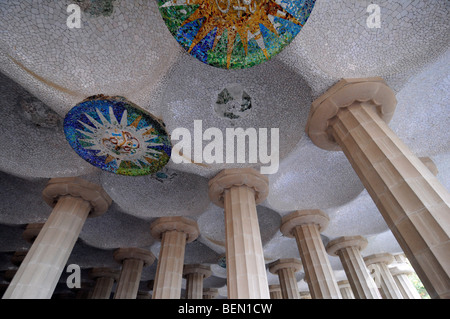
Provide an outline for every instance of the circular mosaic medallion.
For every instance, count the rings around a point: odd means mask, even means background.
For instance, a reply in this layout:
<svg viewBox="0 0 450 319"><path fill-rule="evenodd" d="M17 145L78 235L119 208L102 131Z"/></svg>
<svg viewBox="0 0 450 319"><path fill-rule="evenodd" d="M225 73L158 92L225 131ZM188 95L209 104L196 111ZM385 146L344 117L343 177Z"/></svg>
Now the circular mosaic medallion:
<svg viewBox="0 0 450 319"><path fill-rule="evenodd" d="M74 107L67 113L64 122L64 132L69 143L78 155L93 165L107 171L118 174L134 176L151 174L159 171L166 165L170 158L172 149L170 138L162 122L132 103L121 97L110 97L99 95L87 99Z"/></svg>
<svg viewBox="0 0 450 319"><path fill-rule="evenodd" d="M160 12L171 33L182 46L192 55L203 62L217 67L230 69L240 69L250 67L268 60L279 52L294 39L308 19L315 4L315 0L158 0Z"/></svg>

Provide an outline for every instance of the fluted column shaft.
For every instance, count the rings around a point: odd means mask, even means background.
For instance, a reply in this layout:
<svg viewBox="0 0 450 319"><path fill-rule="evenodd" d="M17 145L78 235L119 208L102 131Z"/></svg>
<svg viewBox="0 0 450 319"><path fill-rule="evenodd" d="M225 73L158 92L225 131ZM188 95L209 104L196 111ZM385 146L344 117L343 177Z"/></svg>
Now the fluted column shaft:
<svg viewBox="0 0 450 319"><path fill-rule="evenodd" d="M361 255L360 251L366 247L368 243L364 237L360 236L345 236L332 240L327 245L327 254L339 256L348 280L356 299L381 299L381 296L375 283L369 272Z"/></svg>
<svg viewBox="0 0 450 319"><path fill-rule="evenodd" d="M96 284L95 284L93 292L91 296L91 299L109 299L111 295L112 290L114 283L114 278L110 277L100 277L96 279Z"/></svg>
<svg viewBox="0 0 450 319"><path fill-rule="evenodd" d="M100 268L94 268L90 270L89 277L96 281L94 288L90 297L92 299L108 299L110 298L114 283L119 277L120 273L119 271L114 269L108 268L98 267Z"/></svg>
<svg viewBox="0 0 450 319"><path fill-rule="evenodd" d="M197 273L191 273L187 275L186 276L186 299L203 299L203 274Z"/></svg>
<svg viewBox="0 0 450 319"><path fill-rule="evenodd" d="M386 264L380 263L377 264L378 267L378 271L380 272L380 277L381 281L380 282L380 288L384 293L387 299L403 299L403 297L395 281Z"/></svg>
<svg viewBox="0 0 450 319"><path fill-rule="evenodd" d="M3 297L5 299L49 299L52 295L72 250L76 242L87 217L97 216L106 212L112 200L100 186L75 177L76 178L52 178L43 191L43 200L53 208L51 214L39 233Z"/></svg>
<svg viewBox="0 0 450 319"><path fill-rule="evenodd" d="M280 284L283 299L300 299L299 288L298 290L297 282L295 276L294 270L291 268L285 268L278 270L278 273Z"/></svg>
<svg viewBox="0 0 450 319"><path fill-rule="evenodd" d="M395 135L370 107L361 106L349 108L336 118L336 123L333 127L333 134L357 172L411 263L421 279L434 296L450 297L450 258L448 252L450 248L450 221L446 216L450 215L450 210L447 203L448 193L426 167ZM366 122L348 132L349 128L359 119ZM365 143L357 138L363 138L369 142Z"/></svg>
<svg viewBox="0 0 450 319"><path fill-rule="evenodd" d="M212 273L209 267L199 264L184 265L183 275L184 275L186 279L186 299L203 299L203 280L211 275Z"/></svg>
<svg viewBox="0 0 450 319"><path fill-rule="evenodd" d="M392 255L388 253L383 253L379 254L374 254L363 258L368 268L372 271L375 278L376 285L379 285L380 292L385 299L404 299L399 289L396 284L394 279L387 265L391 263L395 259Z"/></svg>
<svg viewBox="0 0 450 319"><path fill-rule="evenodd" d="M134 247L128 248L119 248L114 253L114 259L118 262L122 264L122 267L116 289L114 299L136 299L142 274L143 267L150 265L154 262L155 256L149 251L145 249Z"/></svg>
<svg viewBox="0 0 450 319"><path fill-rule="evenodd" d="M313 299L341 299L342 297L336 281L324 246L320 234L318 226L315 224L304 224L294 227L293 232L295 237L306 276L308 277L308 285L310 293Z"/></svg>
<svg viewBox="0 0 450 319"><path fill-rule="evenodd" d="M343 266L349 280L351 286L355 292L355 295L360 299L380 299L381 297L379 293L375 283L369 273L364 263L359 251L356 247L347 247L337 251Z"/></svg>
<svg viewBox="0 0 450 319"><path fill-rule="evenodd" d="M232 299L265 299L270 299L261 238L256 208L255 197L254 190L246 186L234 186L224 191L225 230L226 234L226 248L227 280L228 296Z"/></svg>
<svg viewBox="0 0 450 319"><path fill-rule="evenodd" d="M144 260L132 259L125 259L122 263L122 268L121 272L114 297L114 299L136 299L137 293L139 288L139 284L144 264Z"/></svg>
<svg viewBox="0 0 450 319"><path fill-rule="evenodd" d="M209 196L212 202L220 207L224 207L225 221L227 282L228 295L229 299L266 299L270 298L261 237L258 220L256 205L264 201L268 194L268 178L253 169L247 168L243 169L227 169L222 171L209 181Z"/></svg>
<svg viewBox="0 0 450 319"><path fill-rule="evenodd" d="M412 284L408 277L404 274L400 275L394 276L394 280L401 293L403 297L403 299L421 299L420 295Z"/></svg>
<svg viewBox="0 0 450 319"><path fill-rule="evenodd" d="M328 149L341 149L349 160L404 252L432 298L450 298L450 258L448 252L450 248L450 194L426 166L395 134L386 123L392 116L396 103L394 94L381 79L365 79L343 80L313 103L307 130L309 135L318 146Z"/></svg>
<svg viewBox="0 0 450 319"><path fill-rule="evenodd" d="M181 296L181 287L186 243L191 242L197 238L199 234L198 226L196 222L184 217L162 217L151 224L151 232L153 237L161 241L161 245L155 279L154 281L152 299L179 299Z"/></svg>
<svg viewBox="0 0 450 319"><path fill-rule="evenodd" d="M274 262L269 265L269 271L274 274L278 274L281 292L283 299L300 299L300 295L297 283L295 276L295 272L301 271L302 267L302 263L298 259L292 258L288 258L284 259L280 259Z"/></svg>
<svg viewBox="0 0 450 319"><path fill-rule="evenodd" d="M339 281L338 284L342 297L342 299L355 299L353 292L349 283L348 280L342 280L344 281Z"/></svg>
<svg viewBox="0 0 450 319"><path fill-rule="evenodd" d="M50 299L61 275L61 274L91 209L90 203L82 198L69 196L63 196L58 201L48 219L26 256L3 297L3 299Z"/></svg>
<svg viewBox="0 0 450 319"><path fill-rule="evenodd" d="M281 290L281 286L279 285L269 285L270 298L273 299L283 299L282 293Z"/></svg>
<svg viewBox="0 0 450 319"><path fill-rule="evenodd" d="M390 270L395 282L401 293L403 297L403 299L421 299L421 297L417 290L414 286L411 281L408 277L407 274L411 272L409 271L403 271L398 268L394 267L396 268L390 269Z"/></svg>
<svg viewBox="0 0 450 319"><path fill-rule="evenodd" d="M367 268L365 264L358 248L353 246L354 247L347 247L340 249L337 253L340 258L341 262L343 266L348 279L356 298L361 299L381 299L381 296L376 285Z"/></svg>
<svg viewBox="0 0 450 319"><path fill-rule="evenodd" d="M315 299L341 299L342 297L334 276L326 251L321 238L320 233L328 226L329 220L328 216L322 211L317 209L312 209L308 210L299 210L283 216L280 229L283 234L288 237L295 237L305 272L311 296Z"/></svg>
<svg viewBox="0 0 450 319"><path fill-rule="evenodd" d="M154 285L154 289L152 297L154 299L179 299L181 296L182 273L183 269L186 240L186 234L179 231L173 230L164 232L162 236L161 246L155 280Z"/></svg>

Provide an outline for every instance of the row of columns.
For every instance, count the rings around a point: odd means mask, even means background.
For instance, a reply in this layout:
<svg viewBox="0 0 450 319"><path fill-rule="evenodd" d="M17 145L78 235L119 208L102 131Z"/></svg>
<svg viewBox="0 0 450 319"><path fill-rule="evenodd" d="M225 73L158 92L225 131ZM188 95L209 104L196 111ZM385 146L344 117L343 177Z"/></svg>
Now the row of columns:
<svg viewBox="0 0 450 319"><path fill-rule="evenodd" d="M342 80L313 103L306 128L307 134L316 145L327 150L342 150L363 183L432 298L450 298L450 238L450 195L425 165L395 135L386 124L392 116L396 105L395 95L380 78ZM58 178L50 180L43 193L46 202L55 207L14 277L3 298L50 298L86 218L104 213L112 201L101 187L78 178ZM211 201L224 209L225 219L227 278L228 298L233 299L245 298L252 299L270 298L256 207L269 195L268 178L251 169L226 169L209 181L209 194ZM359 252L365 244L361 238L345 237L334 240L325 248L320 238L320 233L328 223L328 217L319 210L296 211L283 218L281 230L285 236L295 237L313 298L342 298L342 294L334 278L326 253L339 255L356 298L379 298L380 294L369 274L362 270L364 262ZM196 223L181 217L160 218L152 227L151 233L162 241L155 282L153 298L179 298L185 245L199 236ZM123 260L127 278L135 278L140 269L152 258L135 250L132 259L118 253L117 259ZM291 280L291 273L278 266L276 272L282 272L284 277ZM378 258L375 267L382 273L387 273ZM137 289L131 284L125 286L124 291ZM397 296L399 292L388 292Z"/></svg>
<svg viewBox="0 0 450 319"><path fill-rule="evenodd" d="M403 272L398 269L394 271L396 277L401 276L400 279L395 280L388 267L395 257L390 254L374 254L363 258L360 252L368 245L367 240L361 236L344 236L329 242L325 249L319 233L326 228L329 220L326 214L320 210L302 210L285 215L282 219L281 232L288 237L295 237L302 262L295 259L280 259L269 265L270 273L278 274L280 283L280 293L283 299L300 299L295 278L295 273L303 268L311 297L315 299L338 299L351 297L361 299L378 299L382 298L391 299L418 298L417 292ZM340 285L335 279L327 254L339 257L349 281ZM374 276L379 281L380 289L375 281ZM277 290L270 295L278 295ZM398 286L402 286L403 294Z"/></svg>
<svg viewBox="0 0 450 319"><path fill-rule="evenodd" d="M161 245L155 279L153 283L152 299L179 299L181 296L182 275L186 276L187 282L187 298L192 299L203 299L203 279L212 274L206 266L200 265L184 265L184 256L186 244L193 241L198 237L199 233L197 224L192 220L182 217L164 217L156 220L151 226L151 232L153 236L161 241ZM122 264L122 268L114 297L114 299L135 299L138 294L139 286L143 267L152 265L156 258L150 251L140 248L120 248L114 252L114 259Z"/></svg>
<svg viewBox="0 0 450 319"><path fill-rule="evenodd" d="M328 251L332 254L344 249L355 249L355 253L349 261L343 256L343 264L347 265L354 260L352 271L346 267L347 274L351 281L352 286L348 280L337 282L343 299L355 299L352 287L364 287L373 284L368 275L372 269L379 277L379 292L384 299L415 299L420 297L406 275L412 271L410 268L405 268L405 258L400 255L393 256L389 254L374 254L363 258L364 262L368 269L363 266L358 251L362 250L368 242L360 236L342 237L327 246ZM95 287L87 297L91 299L110 299L114 282L118 282L114 299L121 299L150 298L148 294L139 294L138 288L143 267L150 265L154 262L155 258L152 253L144 249L136 248L120 248L114 252L114 258L122 264L122 271L105 268L95 268L90 271L90 278L96 281ZM279 276L280 285L269 285L270 299L302 299L297 287L295 273L301 270L303 266L299 259L289 258L291 259L281 259L269 264L269 271ZM217 290L203 290L203 280L211 275L211 270L207 266L199 264L193 264L183 266L183 275L186 279L186 299L199 299L217 296ZM43 224L29 224L24 232L24 237L31 242L35 239ZM27 252L19 251L13 255L11 261L19 267ZM373 292L376 288L368 289L368 293L357 291L358 298L378 298L379 294L374 297ZM5 279L12 279L16 271L12 270L5 273ZM388 269L395 257L397 267ZM356 273L365 274L363 282L359 276L351 276ZM324 216L322 211L314 211L320 216ZM150 289L154 291L154 281L152 280ZM292 216L298 216L300 212L294 212ZM181 274L175 274L178 278Z"/></svg>
<svg viewBox="0 0 450 319"><path fill-rule="evenodd" d="M358 263L351 269L345 268L349 280L341 280L337 282L342 300L343 299L421 299L420 295L407 276L414 271L405 264L390 268L387 267L395 257L387 253L375 254L362 258L365 262L365 265ZM306 299L301 296L302 292L298 290L295 272L301 270L302 266L301 262L296 259L280 259L271 264L269 269L273 274L278 274L280 284L269 285L270 295L271 299ZM309 297L315 299L312 295L311 291L308 291ZM356 252L355 259L361 261ZM346 260L346 263L351 262L351 260ZM304 280L309 284L308 279ZM362 276L354 274L363 274Z"/></svg>
<svg viewBox="0 0 450 319"><path fill-rule="evenodd" d="M115 252L115 259L123 261L121 271L108 268L93 268L90 273L90 277L95 280L95 285L92 293L89 299L109 299L113 291L114 282L117 281L117 286L113 299L145 299L139 296L139 287L142 270L144 266L151 265L155 258L152 253L143 249L135 248L129 248L125 249L120 249ZM211 275L211 271L208 266L197 264L191 264L189 265L184 265L182 276L186 278L186 299L212 299L216 298L218 294L218 290L213 288L203 289L203 280ZM180 299L181 285L176 297L165 298L155 297L155 288L159 285L155 285L155 279L149 282L148 289L153 290L152 299ZM166 286L160 281L159 283L160 288ZM180 274L171 274L180 277ZM169 289L172 294L174 289ZM149 295L144 297L151 297Z"/></svg>
<svg viewBox="0 0 450 319"><path fill-rule="evenodd" d="M172 271L166 269L163 265L172 264L177 261L182 263L184 259L182 248L184 243L175 243L166 240L171 236L161 236L166 230L169 234L175 231L190 231L193 236L188 241L195 239L198 234L196 223L191 220L180 217L161 218L152 224L152 228L158 238L164 238L162 246L168 247L172 246L172 253L167 253L167 249L161 251L159 260L164 261L159 264L160 273L166 272L170 275L156 281L156 285L152 283L152 290L162 291L162 298L180 298L181 285L181 274L187 279L186 298L191 299L202 299L204 295L208 298L217 296L218 292L213 289L203 290L203 279L212 275L209 267L200 264L182 265L182 274L176 269ZM93 290L89 295L89 299L109 299L115 282L117 283L114 299L134 299L138 297L140 280L143 267L152 265L156 258L150 251L139 248L121 248L114 251L113 258L122 265L121 271L105 267L93 268L88 276L96 282ZM22 237L32 244L45 224L36 223L27 225ZM28 253L27 251L16 251L11 259L13 265L20 266ZM5 279L12 280L18 270L10 270L5 273ZM172 284L174 277L180 282L179 287ZM176 295L170 295L172 290L178 290ZM169 294L164 295L164 290L168 290Z"/></svg>
<svg viewBox="0 0 450 319"><path fill-rule="evenodd" d="M295 273L304 267L311 298L339 298L351 296L358 298L381 298L380 291L385 298L415 298L414 291L404 272L396 269L397 285L387 267L394 257L386 254L376 254L363 259L360 252L367 244L367 240L360 236L342 237L334 240L324 247L320 234L327 226L329 221L328 217L322 210L304 210L293 212L283 217L280 230L288 237L295 237L303 264L297 259L281 259L269 265L269 271L280 276L280 296L285 299L300 299ZM203 297L203 279L211 275L210 269L202 265L183 265L185 244L196 239L199 234L197 224L192 220L182 217L163 217L151 224L151 234L162 241L155 282L153 286L153 298L180 298L182 275L187 278L186 299L199 299ZM114 299L133 299L137 297L140 279L143 267L151 265L155 260L155 256L149 251L139 248L120 248L114 252L114 259L123 265L120 273L109 269L95 267L90 274L97 282L91 297L95 299L109 298L115 279L118 283ZM339 256L349 279L348 289L343 289L336 281L326 253ZM24 237L30 242L34 242L45 229L42 224L29 224L24 233ZM380 277L381 290L378 290L368 270L364 264L375 270ZM14 257L24 259L26 255L22 253ZM269 292L269 297L273 298L275 292ZM398 287L403 287L403 294ZM247 288L244 293L250 293ZM253 274L244 272L248 276Z"/></svg>

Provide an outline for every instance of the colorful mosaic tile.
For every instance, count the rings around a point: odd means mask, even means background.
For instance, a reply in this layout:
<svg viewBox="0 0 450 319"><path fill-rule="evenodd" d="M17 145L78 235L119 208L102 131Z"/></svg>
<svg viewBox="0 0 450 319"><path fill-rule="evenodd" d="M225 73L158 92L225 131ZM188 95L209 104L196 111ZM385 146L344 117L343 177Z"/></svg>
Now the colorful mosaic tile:
<svg viewBox="0 0 450 319"><path fill-rule="evenodd" d="M294 39L308 19L315 4L315 0L158 0L159 9L166 24L172 34L185 50L201 61L216 67L231 69L238 69L247 68L262 63L277 54Z"/></svg>
<svg viewBox="0 0 450 319"><path fill-rule="evenodd" d="M113 173L132 176L154 174L161 170L169 161L171 154L171 141L163 123L142 109L122 97L110 97L98 95L89 98L77 105L68 112L64 120L64 130L67 140L76 153L92 165Z"/></svg>

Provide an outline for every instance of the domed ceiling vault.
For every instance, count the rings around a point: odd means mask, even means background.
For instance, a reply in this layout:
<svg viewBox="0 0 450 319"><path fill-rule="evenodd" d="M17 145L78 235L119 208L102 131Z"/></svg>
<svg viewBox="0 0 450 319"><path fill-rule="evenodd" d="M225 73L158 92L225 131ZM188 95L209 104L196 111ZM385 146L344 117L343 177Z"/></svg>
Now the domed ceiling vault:
<svg viewBox="0 0 450 319"><path fill-rule="evenodd" d="M269 198L258 208L262 236L267 262L286 257L299 257L295 241L282 236L278 229L281 217L295 209L322 208L330 217L330 227L322 233L324 242L342 235L360 234L368 237L369 245L363 255L378 252L402 252L343 154L323 151L314 146L304 132L311 102L342 77L382 76L397 93L398 105L390 126L418 156L430 156L438 168L438 178L449 189L450 141L447 128L450 124L448 115L450 72L449 6L446 0L436 0L429 6L423 1L380 0L382 28L369 28L366 23L369 14L366 10L371 1L352 1L317 0L311 15L299 34L283 51L266 62L245 70L223 70L204 64L185 52L173 37L160 15L156 1L105 0L101 1L78 0L82 11L81 28L67 28L67 6L74 1L34 1L18 0L0 3L0 98L3 114L0 126L0 196L1 258L2 270L15 268L9 260L15 250L27 249L29 245L21 236L26 224L45 221L51 209L44 204L40 194L47 180L53 177L80 176L103 186L114 202L106 214L86 222L70 260L86 269L98 266L118 267L111 257L114 249L126 246L137 246L159 252L159 243L150 237L149 224L158 217L180 215L190 217L199 223L201 235L186 251L186 262L203 262L212 265L213 275L205 284L218 288L224 287L224 269L219 265L223 251L223 220L217 207L209 202L207 180L224 168L249 166L259 169L262 163L176 163L172 159L160 173L137 177L119 176L96 168L79 157L65 140L62 123L68 111L87 97L98 94L123 96L163 121L171 134L178 127L194 132L196 120L202 120L202 130L215 127L224 133L227 128L279 129L279 169L269 176L270 186ZM144 271L143 280L153 279L156 263ZM343 272L338 258L329 256L336 273ZM201 140L203 149L209 140Z"/></svg>

